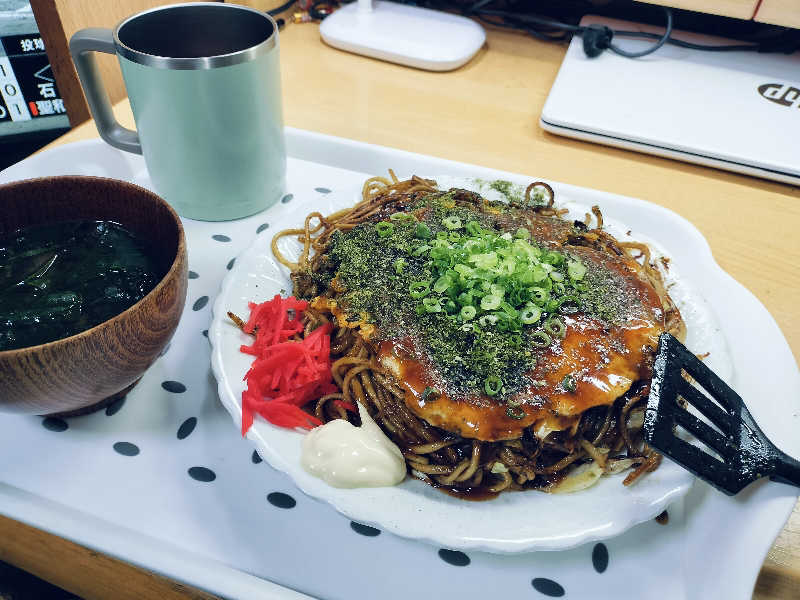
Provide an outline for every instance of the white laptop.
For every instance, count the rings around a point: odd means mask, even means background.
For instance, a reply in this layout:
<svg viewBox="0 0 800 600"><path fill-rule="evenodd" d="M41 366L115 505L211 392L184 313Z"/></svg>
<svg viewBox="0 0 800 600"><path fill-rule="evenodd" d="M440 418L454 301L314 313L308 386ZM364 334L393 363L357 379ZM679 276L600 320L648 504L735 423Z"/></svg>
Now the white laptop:
<svg viewBox="0 0 800 600"><path fill-rule="evenodd" d="M595 59L586 58L581 38L577 35L571 43L542 112L540 123L545 130L561 135L706 165L800 185L800 51L791 55L753 52L707 52L666 45L651 55L636 59L623 58L607 50ZM587 15L581 24L603 24L615 29L647 31L662 33L663 29ZM672 36L691 42L707 44L742 44L731 40L677 31ZM615 37L614 43L629 50L643 49L654 41Z"/></svg>

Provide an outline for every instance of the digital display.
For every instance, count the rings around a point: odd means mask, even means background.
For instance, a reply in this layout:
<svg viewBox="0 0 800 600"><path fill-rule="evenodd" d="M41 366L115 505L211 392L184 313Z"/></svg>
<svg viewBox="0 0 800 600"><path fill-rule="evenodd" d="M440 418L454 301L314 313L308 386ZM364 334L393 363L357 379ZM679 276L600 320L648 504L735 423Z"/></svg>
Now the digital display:
<svg viewBox="0 0 800 600"><path fill-rule="evenodd" d="M17 136L37 131L65 128L69 127L65 106L57 87L45 49L44 43L39 33L28 2L20 0L0 0L0 143L8 136Z"/></svg>

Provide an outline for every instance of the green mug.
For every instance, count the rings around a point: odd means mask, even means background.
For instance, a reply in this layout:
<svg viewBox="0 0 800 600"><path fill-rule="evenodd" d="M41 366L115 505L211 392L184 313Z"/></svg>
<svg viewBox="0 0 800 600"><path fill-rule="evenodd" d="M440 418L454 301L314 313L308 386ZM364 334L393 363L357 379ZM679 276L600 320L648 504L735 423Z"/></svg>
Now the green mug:
<svg viewBox="0 0 800 600"><path fill-rule="evenodd" d="M213 221L235 219L254 214L274 204L284 192L286 164L282 114L277 23L268 15L243 6L210 2L169 5L138 13L119 23L115 29L88 28L73 34L69 48L93 117L103 140L121 150L143 154L154 187L183 217ZM100 79L93 52L117 54L136 124L136 132L122 127L114 118L107 93Z"/></svg>

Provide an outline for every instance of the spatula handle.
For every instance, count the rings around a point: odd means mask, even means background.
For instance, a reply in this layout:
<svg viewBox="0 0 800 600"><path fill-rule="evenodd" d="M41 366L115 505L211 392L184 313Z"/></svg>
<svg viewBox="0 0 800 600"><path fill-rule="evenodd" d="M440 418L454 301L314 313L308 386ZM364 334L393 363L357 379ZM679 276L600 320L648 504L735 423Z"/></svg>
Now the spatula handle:
<svg viewBox="0 0 800 600"><path fill-rule="evenodd" d="M769 478L775 481L800 487L800 462L780 451L775 463L775 473Z"/></svg>

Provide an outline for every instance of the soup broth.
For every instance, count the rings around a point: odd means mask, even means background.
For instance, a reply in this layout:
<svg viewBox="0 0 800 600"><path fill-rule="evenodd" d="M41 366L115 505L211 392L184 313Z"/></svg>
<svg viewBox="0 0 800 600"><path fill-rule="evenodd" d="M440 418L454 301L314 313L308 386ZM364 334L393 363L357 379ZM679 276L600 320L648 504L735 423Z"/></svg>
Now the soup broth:
<svg viewBox="0 0 800 600"><path fill-rule="evenodd" d="M106 221L90 221L82 220L27 227L0 237L0 351L15 349L46 343L76 334L95 326L126 310L152 290L164 274L141 240L117 223Z"/></svg>

